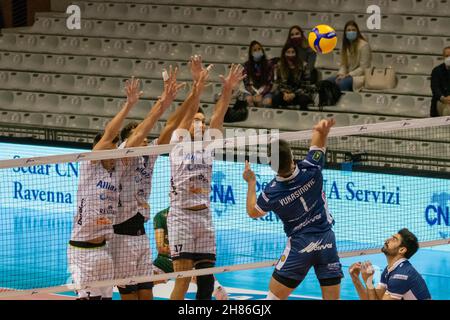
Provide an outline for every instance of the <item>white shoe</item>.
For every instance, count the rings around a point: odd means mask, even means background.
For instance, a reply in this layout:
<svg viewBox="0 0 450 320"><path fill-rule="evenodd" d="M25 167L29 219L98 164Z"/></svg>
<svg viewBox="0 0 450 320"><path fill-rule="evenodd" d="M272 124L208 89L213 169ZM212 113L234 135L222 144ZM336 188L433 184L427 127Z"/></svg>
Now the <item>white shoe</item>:
<svg viewBox="0 0 450 320"><path fill-rule="evenodd" d="M224 287L220 286L213 291L213 295L216 300L229 300L227 291L226 291Z"/></svg>

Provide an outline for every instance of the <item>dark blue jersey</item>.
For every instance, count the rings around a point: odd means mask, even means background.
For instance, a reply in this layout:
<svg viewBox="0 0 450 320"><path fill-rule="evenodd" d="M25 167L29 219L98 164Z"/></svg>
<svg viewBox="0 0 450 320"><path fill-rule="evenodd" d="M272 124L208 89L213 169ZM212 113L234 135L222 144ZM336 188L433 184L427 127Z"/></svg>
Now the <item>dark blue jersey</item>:
<svg viewBox="0 0 450 320"><path fill-rule="evenodd" d="M304 161L298 161L294 172L290 177L284 178L277 176L272 180L260 195L257 200L256 209L262 212L266 212L273 211L280 219L284 225L284 230L288 237L298 233L311 233L324 232L330 230L334 220L328 211L326 199L322 189L323 187L323 179L322 172L325 162L325 150L317 147L311 147Z"/></svg>
<svg viewBox="0 0 450 320"><path fill-rule="evenodd" d="M407 259L401 259L394 264L390 269L386 267L381 276L380 286L385 288L387 293L392 297L397 299L412 300L422 300L431 299L431 295L423 278L411 264Z"/></svg>

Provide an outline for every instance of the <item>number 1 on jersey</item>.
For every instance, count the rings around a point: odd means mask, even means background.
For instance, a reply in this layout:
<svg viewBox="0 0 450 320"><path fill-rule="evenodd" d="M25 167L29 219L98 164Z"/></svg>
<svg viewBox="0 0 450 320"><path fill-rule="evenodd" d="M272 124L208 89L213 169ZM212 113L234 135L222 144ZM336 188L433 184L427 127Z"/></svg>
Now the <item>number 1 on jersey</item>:
<svg viewBox="0 0 450 320"><path fill-rule="evenodd" d="M307 206L306 202L303 197L300 197L300 200L304 208L305 212L308 212L309 210L308 206Z"/></svg>

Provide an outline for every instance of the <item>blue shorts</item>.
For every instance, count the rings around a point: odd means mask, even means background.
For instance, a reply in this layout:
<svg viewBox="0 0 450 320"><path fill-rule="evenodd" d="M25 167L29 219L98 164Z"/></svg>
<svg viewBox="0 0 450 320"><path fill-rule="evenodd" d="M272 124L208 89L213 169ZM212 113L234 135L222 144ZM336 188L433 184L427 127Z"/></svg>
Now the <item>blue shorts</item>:
<svg viewBox="0 0 450 320"><path fill-rule="evenodd" d="M317 278L321 280L338 278L339 279L343 277L342 268L337 251L334 231L330 230L323 233L303 234L295 235L288 239L287 245L274 270L274 278L290 288L294 288L300 284L307 274L311 267L314 267ZM286 280L281 282L279 279Z"/></svg>

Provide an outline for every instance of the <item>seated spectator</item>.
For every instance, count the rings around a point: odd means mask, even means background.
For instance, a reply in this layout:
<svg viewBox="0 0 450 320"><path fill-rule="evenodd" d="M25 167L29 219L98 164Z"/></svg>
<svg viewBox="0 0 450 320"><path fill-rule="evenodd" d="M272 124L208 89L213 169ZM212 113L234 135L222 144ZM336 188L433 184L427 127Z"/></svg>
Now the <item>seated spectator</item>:
<svg viewBox="0 0 450 320"><path fill-rule="evenodd" d="M444 116L450 115L450 46L443 49L444 63L441 64L435 67L432 72L431 77L432 103L430 114L431 117Z"/></svg>
<svg viewBox="0 0 450 320"><path fill-rule="evenodd" d="M357 91L364 85L364 75L365 69L371 67L371 50L368 42L362 35L357 24L353 21L348 21L345 26L345 34L343 38L343 43L341 53L341 64L337 76L326 79L329 81L335 82L339 87L341 91Z"/></svg>
<svg viewBox="0 0 450 320"><path fill-rule="evenodd" d="M274 107L300 106L300 110L308 110L307 105L313 102L310 96L308 96L305 90L305 67L306 63L303 61L298 53L297 47L290 43L288 43L283 47L280 59L277 65L276 78L275 83L277 87L276 88L273 97L273 103Z"/></svg>
<svg viewBox="0 0 450 320"><path fill-rule="evenodd" d="M285 43L291 43L297 47L299 55L302 60L306 62L305 75L305 79L309 80L312 84L316 84L318 80L318 72L315 68L315 64L317 55L310 47L307 40L301 27L297 25L290 27L288 37Z"/></svg>
<svg viewBox="0 0 450 320"><path fill-rule="evenodd" d="M270 107L272 104L272 96L271 92L273 84L273 73L274 66L272 61L267 59L264 49L258 41L252 41L249 48L248 60L244 65L244 70L246 77L244 80L244 84L245 88L244 97L249 107Z"/></svg>

